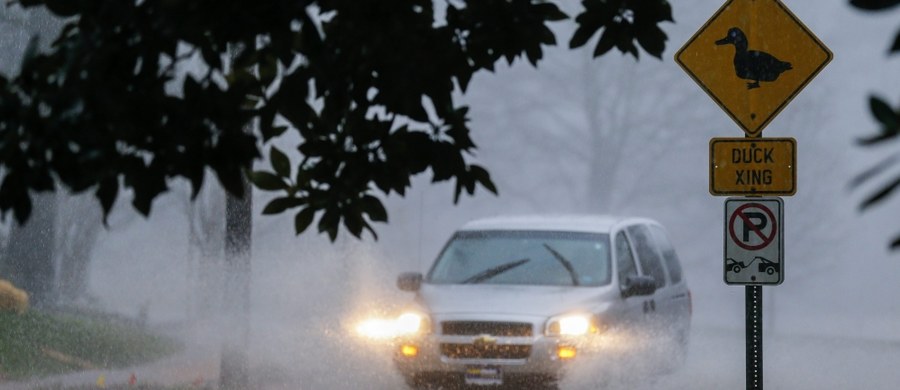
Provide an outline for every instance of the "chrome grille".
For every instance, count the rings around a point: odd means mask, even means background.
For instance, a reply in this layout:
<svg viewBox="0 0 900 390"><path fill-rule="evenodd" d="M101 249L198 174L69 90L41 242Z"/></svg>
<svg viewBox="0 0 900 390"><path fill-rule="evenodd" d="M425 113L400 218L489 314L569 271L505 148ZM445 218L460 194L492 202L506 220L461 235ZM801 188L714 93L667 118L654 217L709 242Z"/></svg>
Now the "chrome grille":
<svg viewBox="0 0 900 390"><path fill-rule="evenodd" d="M454 359L526 359L530 356L531 350L531 345L507 345L485 344L480 345L470 344L456 344L446 343L440 345L441 354L446 357Z"/></svg>
<svg viewBox="0 0 900 390"><path fill-rule="evenodd" d="M474 336L481 335L487 335L503 337L530 337L533 333L532 324L528 323L510 322L465 321L446 321L442 323L442 333L445 335L470 335Z"/></svg>

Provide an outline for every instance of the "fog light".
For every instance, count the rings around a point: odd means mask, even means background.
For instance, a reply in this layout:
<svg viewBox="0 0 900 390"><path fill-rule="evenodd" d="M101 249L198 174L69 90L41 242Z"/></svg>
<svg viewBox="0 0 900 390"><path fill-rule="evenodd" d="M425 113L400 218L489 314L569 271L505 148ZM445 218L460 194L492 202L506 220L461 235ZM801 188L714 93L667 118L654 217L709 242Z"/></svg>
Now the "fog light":
<svg viewBox="0 0 900 390"><path fill-rule="evenodd" d="M408 357L413 357L417 356L418 352L418 347L417 347L413 345L402 345L400 351L403 356Z"/></svg>
<svg viewBox="0 0 900 390"><path fill-rule="evenodd" d="M571 346L559 346L557 352L557 356L561 359L566 360L571 359L576 357L576 348Z"/></svg>

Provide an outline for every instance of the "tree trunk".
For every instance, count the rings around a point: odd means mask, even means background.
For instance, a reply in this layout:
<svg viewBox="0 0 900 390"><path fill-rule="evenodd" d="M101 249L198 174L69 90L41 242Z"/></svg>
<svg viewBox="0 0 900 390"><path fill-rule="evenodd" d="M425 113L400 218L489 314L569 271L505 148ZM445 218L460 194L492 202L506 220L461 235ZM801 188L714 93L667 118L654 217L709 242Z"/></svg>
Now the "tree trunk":
<svg viewBox="0 0 900 390"><path fill-rule="evenodd" d="M223 310L225 275L224 245L225 235L225 221L221 216L225 214L226 194L220 187L207 184L192 202L188 194L184 194L186 215L189 232L188 260L191 285L191 303L188 310L188 315L191 320L209 319Z"/></svg>
<svg viewBox="0 0 900 390"><path fill-rule="evenodd" d="M32 214L24 225L15 224L11 230L5 261L6 275L12 283L29 293L30 303L36 307L44 307L52 305L55 300L54 281L55 275L54 258L54 246L57 204L58 200L55 193L42 193L34 196Z"/></svg>
<svg viewBox="0 0 900 390"><path fill-rule="evenodd" d="M249 389L249 367L246 350L249 344L250 294L252 211L252 190L249 183L245 178L243 199L230 194L226 198L226 236L225 243L226 275L225 296L224 302L227 322L226 337L222 352L220 378L220 390L242 390Z"/></svg>
<svg viewBox="0 0 900 390"><path fill-rule="evenodd" d="M59 262L58 294L60 304L70 304L78 302L87 296L88 274L93 251L102 227L102 213L93 196L67 194L60 203L60 216L57 229L59 233L60 241L56 247L58 252Z"/></svg>

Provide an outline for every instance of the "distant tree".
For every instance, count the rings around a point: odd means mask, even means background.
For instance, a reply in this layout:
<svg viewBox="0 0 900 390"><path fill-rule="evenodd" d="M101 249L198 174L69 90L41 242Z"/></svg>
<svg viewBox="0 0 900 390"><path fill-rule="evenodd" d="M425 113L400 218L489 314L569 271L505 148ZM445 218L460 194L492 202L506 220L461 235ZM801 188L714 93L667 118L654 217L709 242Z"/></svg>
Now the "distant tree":
<svg viewBox="0 0 900 390"><path fill-rule="evenodd" d="M74 195L64 193L59 195L58 202L55 254L58 263L58 303L63 304L82 303L88 300L88 286L90 265L94 249L103 227L102 220L102 212L97 204L88 194Z"/></svg>
<svg viewBox="0 0 900 390"><path fill-rule="evenodd" d="M190 319L204 318L221 309L222 303L224 268L223 261L225 229L225 194L222 188L213 182L207 182L195 198L191 199L191 190L187 184L174 187L188 227L188 240L187 255L191 300L188 308Z"/></svg>
<svg viewBox="0 0 900 390"><path fill-rule="evenodd" d="M870 109L874 117L881 126L878 133L872 136L860 139L859 144L863 146L870 146L881 145L890 141L895 141L900 132L900 108L892 108L890 104L880 97L870 96L869 101ZM900 163L900 154L895 154L874 165L854 178L850 184L856 187L877 178L882 177L887 173L888 169ZM879 189L865 198L861 204L861 209L865 210L892 195L900 186L900 175L895 174L892 178L881 184ZM850 0L850 4L862 10L883 12L900 6L900 0ZM897 54L900 50L900 32L895 37L888 51L889 55ZM892 250L900 249L900 235L893 238L889 245Z"/></svg>
<svg viewBox="0 0 900 390"><path fill-rule="evenodd" d="M476 71L493 70L497 61L525 58L534 66L543 57L543 47L557 42L547 23L567 18L555 4L539 0L458 0L435 3L431 0L276 0L252 2L229 0L164 1L156 0L18 0L23 7L43 6L67 21L48 53L27 49L20 74L0 80L0 164L4 176L0 191L0 210L24 221L32 211L31 193L54 190L54 179L76 192L93 190L107 214L123 186L133 191L133 207L147 215L155 198L168 189L168 178L189 178L195 195L203 185L205 168L211 168L228 192L242 195L241 179L259 153L257 145L291 131L298 135L299 162L292 163L280 149L270 149L271 170L254 172L250 178L259 189L282 192L263 209L267 215L295 209L295 231L300 234L318 217L318 230L335 239L341 223L355 236L388 218L376 192L405 194L411 176L430 170L434 181L454 180L456 199L464 190L471 195L478 185L496 191L487 170L466 160L475 147L469 135L467 107L457 103L456 91L464 92ZM597 57L614 48L637 57L639 46L655 57L662 55L667 37L658 24L672 20L670 6L666 0L584 0L569 47L581 47L599 33L593 52ZM199 75L177 78L177 69L188 61L202 61L205 67ZM256 123L256 135L242 131L249 123ZM237 55L232 67L228 53Z"/></svg>
<svg viewBox="0 0 900 390"><path fill-rule="evenodd" d="M28 221L16 223L11 229L4 261L5 275L11 282L26 291L30 295L31 303L37 307L53 306L57 297L57 290L54 283L56 272L54 261L57 210L59 201L57 195L53 193L44 193L35 197L35 213Z"/></svg>
<svg viewBox="0 0 900 390"><path fill-rule="evenodd" d="M675 153L691 143L690 137L685 137L677 130L694 126L704 119L698 119L691 108L698 101L676 94L660 94L654 87L669 84L684 75L665 70L662 63L635 64L630 58L606 57L597 61L582 53L568 53L564 56L556 54L538 71L521 66L510 70L509 74L487 80L480 90L487 91L483 101L496 100L497 94L505 98L480 108L474 113L484 128L478 135L489 150L491 166L500 171L511 173L495 178L507 201L516 200L535 210L546 209L549 201L568 212L618 213L627 205L647 194L645 183L654 181L648 175L660 171L661 157L668 153ZM502 148L528 158L512 159L502 154ZM508 135L513 129L518 136L511 139ZM647 180L632 180L642 176Z"/></svg>

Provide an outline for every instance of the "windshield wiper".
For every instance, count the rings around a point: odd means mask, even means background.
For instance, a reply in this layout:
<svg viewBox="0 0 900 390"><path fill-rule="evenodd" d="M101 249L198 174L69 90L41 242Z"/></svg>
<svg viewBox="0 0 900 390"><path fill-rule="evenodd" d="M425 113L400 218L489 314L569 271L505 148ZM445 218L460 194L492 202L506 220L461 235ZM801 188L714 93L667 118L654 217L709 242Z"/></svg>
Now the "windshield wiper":
<svg viewBox="0 0 900 390"><path fill-rule="evenodd" d="M546 243L542 244L560 263L568 272L571 278L573 286L578 286L579 282L575 271L570 261L569 261L563 256Z"/></svg>
<svg viewBox="0 0 900 390"><path fill-rule="evenodd" d="M468 278L460 283L464 284L478 283L492 278L500 274L529 262L530 258L524 258L522 259L506 263L487 269Z"/></svg>

